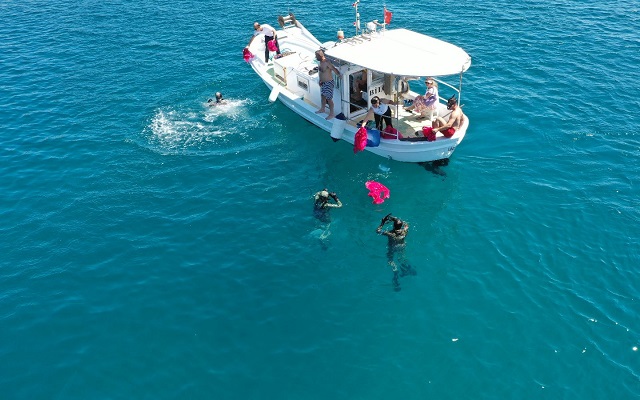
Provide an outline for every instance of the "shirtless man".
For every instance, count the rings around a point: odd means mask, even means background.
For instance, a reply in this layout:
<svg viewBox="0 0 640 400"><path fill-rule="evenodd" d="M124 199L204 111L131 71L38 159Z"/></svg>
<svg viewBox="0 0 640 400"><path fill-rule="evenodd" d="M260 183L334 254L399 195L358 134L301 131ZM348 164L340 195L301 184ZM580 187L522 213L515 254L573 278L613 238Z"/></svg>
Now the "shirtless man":
<svg viewBox="0 0 640 400"><path fill-rule="evenodd" d="M323 50L319 50L315 52L316 58L319 62L319 83L321 90L321 104L320 109L315 113L325 113L325 105L329 104L329 115L325 118L329 120L335 117L334 112L333 92L334 86L334 82L332 72L340 74L339 70L328 60L326 59Z"/></svg>
<svg viewBox="0 0 640 400"><path fill-rule="evenodd" d="M445 137L450 137L454 135L456 131L461 127L464 121L464 115L461 109L458 105L455 96L452 96L447 103L447 109L452 111L447 123L442 117L436 117L433 123L433 133L442 132Z"/></svg>

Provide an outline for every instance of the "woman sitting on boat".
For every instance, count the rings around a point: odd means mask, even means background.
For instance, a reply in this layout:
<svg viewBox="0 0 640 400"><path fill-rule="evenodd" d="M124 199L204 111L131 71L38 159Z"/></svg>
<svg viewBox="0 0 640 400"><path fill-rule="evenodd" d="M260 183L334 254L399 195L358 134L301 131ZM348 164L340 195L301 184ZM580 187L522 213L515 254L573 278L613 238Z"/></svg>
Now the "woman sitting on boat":
<svg viewBox="0 0 640 400"><path fill-rule="evenodd" d="M371 107L369 111L365 117L364 123L374 118L375 120L376 129L382 130L382 123L384 120L386 127L392 127L391 108L387 105L391 104L392 105L396 103L392 101L385 99L381 99L377 96L374 96L371 100Z"/></svg>
<svg viewBox="0 0 640 400"><path fill-rule="evenodd" d="M439 99L437 82L432 78L428 78L424 81L427 86L427 90L424 96L417 96L414 100L413 105L405 108L405 111L410 111L415 110L420 113L417 119L422 119L427 118L427 113L429 113L429 119L431 119L433 113L436 109Z"/></svg>

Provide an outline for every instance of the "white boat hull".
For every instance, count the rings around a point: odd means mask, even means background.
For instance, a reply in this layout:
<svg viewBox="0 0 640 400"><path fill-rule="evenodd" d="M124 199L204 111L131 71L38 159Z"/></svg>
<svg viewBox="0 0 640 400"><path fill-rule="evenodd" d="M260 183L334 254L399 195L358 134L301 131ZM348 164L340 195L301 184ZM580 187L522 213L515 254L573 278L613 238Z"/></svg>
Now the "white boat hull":
<svg viewBox="0 0 640 400"><path fill-rule="evenodd" d="M264 63L264 44L255 39L248 49L256 56L248 62L270 90L269 101L278 100L292 111L318 127L352 145L358 128L357 123L365 115L366 107L353 112L353 107L349 95L349 75L360 66L349 64L340 65L341 76L335 76L336 86L334 93L335 113L343 113L347 120L342 130L339 125L334 128L334 124L342 124L338 118L326 119L327 114L317 114L320 102L318 75L311 70L315 63L314 52L324 46L298 22L293 26L286 27L278 32L279 48L288 55L268 62ZM401 134L410 140L390 139L381 139L378 146L372 147L366 146L365 150L385 158L403 162L426 162L449 158L464 138L469 124L468 118L464 117L464 123L450 139L439 134L434 142L422 141L415 134L420 131L422 125L431 124L420 121L400 107L395 108L394 126L403 127ZM376 95L385 96L381 88L370 85L369 92ZM448 113L443 103L438 105L440 116ZM415 96L414 92L400 94L404 96ZM400 99L397 92L392 94L396 99Z"/></svg>

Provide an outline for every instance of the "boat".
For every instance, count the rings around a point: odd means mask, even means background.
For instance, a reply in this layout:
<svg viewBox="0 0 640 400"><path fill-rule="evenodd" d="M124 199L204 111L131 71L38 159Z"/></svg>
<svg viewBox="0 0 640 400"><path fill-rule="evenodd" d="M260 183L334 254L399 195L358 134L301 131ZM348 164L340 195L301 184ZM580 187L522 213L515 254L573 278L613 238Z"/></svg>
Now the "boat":
<svg viewBox="0 0 640 400"><path fill-rule="evenodd" d="M354 36L346 37L341 29L337 31L336 41L321 42L305 28L293 13L278 17L276 32L280 53L270 52L269 60L265 63L265 40L252 40L243 52L245 60L270 90L270 102L278 100L292 111L330 134L333 140L354 144L359 130L365 125L367 140L365 150L385 158L402 162L423 162L447 160L465 137L469 124L468 116L464 115L464 122L450 138L438 132L436 136L423 134L423 127L430 126L435 117L440 116L446 121L450 113L447 108L447 100L452 93L462 106L462 77L471 65L471 57L460 47L421 33L402 28L389 29L390 14L385 7L383 22L371 21L361 28L357 1L353 5L356 17ZM325 56L340 72L334 75L335 86L333 99L336 117L327 120L327 114L318 114L321 102L318 67L315 55L316 50L323 50ZM412 112L404 109L420 94L410 87L420 85L425 77L437 80L441 97L431 118L421 120ZM397 131L382 132L364 123L363 119L371 107L371 99L375 96L391 102L393 126ZM359 88L353 82L366 73L366 87Z"/></svg>

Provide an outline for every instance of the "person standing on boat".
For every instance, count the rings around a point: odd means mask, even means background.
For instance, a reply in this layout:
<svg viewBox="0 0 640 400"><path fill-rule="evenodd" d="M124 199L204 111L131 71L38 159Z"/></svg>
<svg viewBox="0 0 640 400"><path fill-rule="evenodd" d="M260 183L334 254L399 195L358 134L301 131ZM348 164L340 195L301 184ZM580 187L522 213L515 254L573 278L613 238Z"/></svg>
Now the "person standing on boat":
<svg viewBox="0 0 640 400"><path fill-rule="evenodd" d="M265 63L268 63L269 59L269 42L273 39L276 47L276 54L281 54L279 46L277 39L276 30L268 24L261 24L257 22L254 22L254 31L253 36L247 46L247 48L251 45L252 41L257 37L263 35L265 43Z"/></svg>
<svg viewBox="0 0 640 400"><path fill-rule="evenodd" d="M452 111L449 117L448 121L446 121L441 117L437 117L433 122L433 132L442 132L445 137L450 137L454 135L457 130L461 127L464 121L464 115L461 109L457 104L457 100L455 95L448 99L447 105L447 109Z"/></svg>
<svg viewBox="0 0 640 400"><path fill-rule="evenodd" d="M332 73L340 74L339 70L326 58L322 49L315 52L317 61L319 61L319 83L321 90L321 104L320 109L315 113L325 113L325 105L329 104L329 115L325 118L329 120L335 117L334 110L333 93L334 85L334 81Z"/></svg>
<svg viewBox="0 0 640 400"><path fill-rule="evenodd" d="M415 110L420 113L417 119L423 119L427 117L427 113L432 114L436 109L437 105L439 101L438 86L436 81L432 78L428 78L424 81L427 87L427 90L424 96L418 96L414 99L414 103L410 106L405 108L405 111L410 111Z"/></svg>
<svg viewBox="0 0 640 400"><path fill-rule="evenodd" d="M394 274L392 282L396 291L400 290L398 279L400 276L411 275L415 275L416 273L412 266L407 262L405 255L405 250L406 246L405 239L409 229L408 223L388 213L382 220L376 231L380 235L384 235L388 237L387 250L387 257L388 265L391 267ZM394 222L391 230L385 231L382 230L385 224L390 221ZM400 265L400 271L398 268L393 258L397 258Z"/></svg>
<svg viewBox="0 0 640 400"><path fill-rule="evenodd" d="M391 109L388 105L390 104L394 106L395 102L385 99L381 99L377 96L374 96L371 100L371 107L369 111L365 117L364 124L373 118L375 121L376 129L382 130L382 122L385 122L386 126L392 127Z"/></svg>

